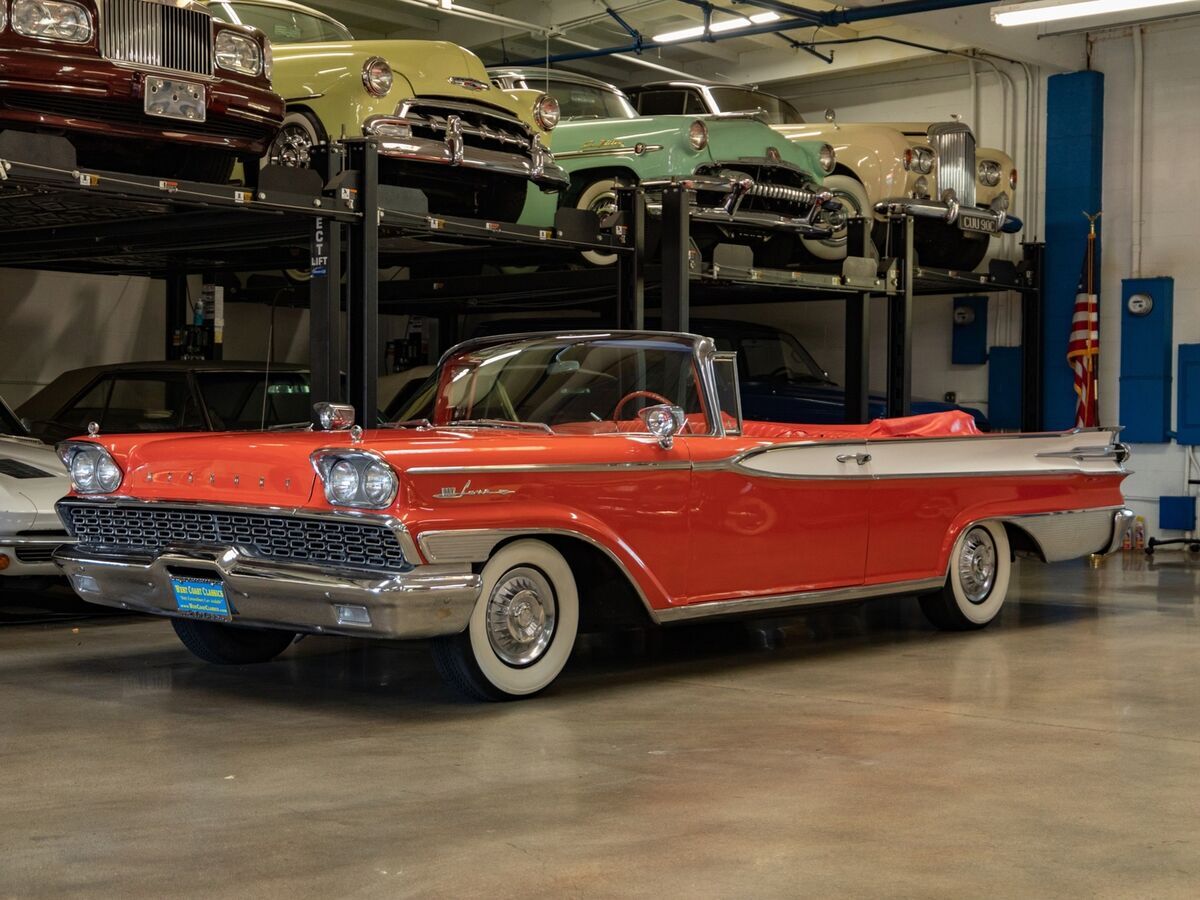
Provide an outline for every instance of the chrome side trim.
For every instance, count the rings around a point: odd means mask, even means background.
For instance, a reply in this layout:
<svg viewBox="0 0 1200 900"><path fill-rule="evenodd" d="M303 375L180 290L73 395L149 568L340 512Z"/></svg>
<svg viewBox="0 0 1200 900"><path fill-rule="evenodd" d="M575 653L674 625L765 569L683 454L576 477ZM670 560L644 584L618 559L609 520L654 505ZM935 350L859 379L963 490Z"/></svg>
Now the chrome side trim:
<svg viewBox="0 0 1200 900"><path fill-rule="evenodd" d="M707 601L661 610L659 615L663 624L726 615L734 615L862 600L885 596L923 593L939 589L945 582L944 576L910 581L856 586L772 596L712 601Z"/></svg>
<svg viewBox="0 0 1200 900"><path fill-rule="evenodd" d="M692 469L692 463L683 461L659 462L655 461L639 462L600 463L584 464L529 464L426 467L413 467L402 471L404 475L487 474L534 472L601 472L622 471L649 468L661 471Z"/></svg>
<svg viewBox="0 0 1200 900"><path fill-rule="evenodd" d="M6 535L0 534L0 547L41 546L55 546L70 545L76 543L75 538L61 535L57 536L35 535Z"/></svg>
<svg viewBox="0 0 1200 900"><path fill-rule="evenodd" d="M581 532L554 527L549 528L486 529L434 530L421 533L417 538L425 558L430 564L461 563L481 563L487 561L498 544L514 537L548 535L569 537L581 540L603 552L619 569L636 592L651 620L657 624L660 620L660 612L652 606L639 584L621 560L604 544Z"/></svg>
<svg viewBox="0 0 1200 900"><path fill-rule="evenodd" d="M632 147L614 147L554 152L555 159L574 159L607 156L640 156L663 150L663 144L638 144Z"/></svg>

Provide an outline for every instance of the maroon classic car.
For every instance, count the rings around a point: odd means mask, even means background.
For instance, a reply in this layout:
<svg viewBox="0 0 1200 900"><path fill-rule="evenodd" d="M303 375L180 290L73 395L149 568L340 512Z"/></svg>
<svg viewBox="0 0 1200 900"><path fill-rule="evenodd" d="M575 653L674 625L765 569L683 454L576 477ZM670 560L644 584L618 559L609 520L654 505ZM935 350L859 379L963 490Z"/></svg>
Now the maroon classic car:
<svg viewBox="0 0 1200 900"><path fill-rule="evenodd" d="M190 0L3 0L0 4L0 128L65 134L75 147L81 166L162 176L217 181L227 179L235 162L261 158L282 123L283 102L271 89L271 51L267 37L253 28L216 21L204 6Z"/></svg>

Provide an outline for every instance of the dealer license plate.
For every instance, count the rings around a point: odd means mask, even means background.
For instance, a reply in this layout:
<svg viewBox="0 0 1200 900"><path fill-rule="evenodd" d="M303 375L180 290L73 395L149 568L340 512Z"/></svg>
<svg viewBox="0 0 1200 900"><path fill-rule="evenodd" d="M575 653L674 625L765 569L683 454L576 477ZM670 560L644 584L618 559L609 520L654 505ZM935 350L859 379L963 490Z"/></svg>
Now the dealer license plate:
<svg viewBox="0 0 1200 900"><path fill-rule="evenodd" d="M144 110L147 115L203 123L206 119L206 101L205 88L203 84L166 78L158 76L147 75L144 84Z"/></svg>
<svg viewBox="0 0 1200 900"><path fill-rule="evenodd" d="M997 223L995 219L990 217L976 216L968 214L959 214L959 221L962 230L992 234L997 233L998 229Z"/></svg>
<svg viewBox="0 0 1200 900"><path fill-rule="evenodd" d="M231 621L232 617L223 583L217 580L180 577L171 577L171 583L178 611L182 614L190 617L218 621Z"/></svg>

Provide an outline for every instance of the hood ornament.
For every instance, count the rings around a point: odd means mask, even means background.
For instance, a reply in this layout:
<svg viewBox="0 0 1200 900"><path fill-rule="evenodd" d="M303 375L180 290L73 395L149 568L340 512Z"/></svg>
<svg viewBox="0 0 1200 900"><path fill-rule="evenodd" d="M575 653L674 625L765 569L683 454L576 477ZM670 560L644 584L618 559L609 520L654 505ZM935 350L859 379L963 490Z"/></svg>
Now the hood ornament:
<svg viewBox="0 0 1200 900"><path fill-rule="evenodd" d="M513 494L514 490L504 489L475 489L471 488L471 481L469 480L460 488L449 486L443 487L434 495L435 499L459 499L470 496L479 496L492 495L496 496Z"/></svg>
<svg viewBox="0 0 1200 900"><path fill-rule="evenodd" d="M451 76L447 78L448 83L473 91L477 92L490 90L490 86L487 82L477 79L465 76Z"/></svg>
<svg viewBox="0 0 1200 900"><path fill-rule="evenodd" d="M97 421L90 421L87 426L87 432L89 436L97 436L100 432L100 427Z"/></svg>

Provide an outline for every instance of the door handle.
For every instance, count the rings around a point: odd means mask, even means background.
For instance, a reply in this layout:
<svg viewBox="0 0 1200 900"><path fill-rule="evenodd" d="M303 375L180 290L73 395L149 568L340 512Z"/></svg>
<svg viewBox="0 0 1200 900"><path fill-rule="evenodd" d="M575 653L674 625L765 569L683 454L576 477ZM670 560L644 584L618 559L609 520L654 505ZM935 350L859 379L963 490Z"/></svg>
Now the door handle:
<svg viewBox="0 0 1200 900"><path fill-rule="evenodd" d="M846 463L852 461L856 462L860 466L864 465L872 459L871 454L867 453L857 453L853 454L839 454L836 458L839 463Z"/></svg>

